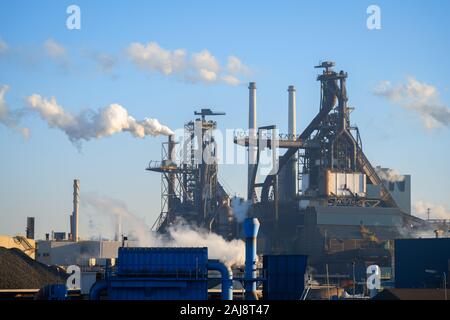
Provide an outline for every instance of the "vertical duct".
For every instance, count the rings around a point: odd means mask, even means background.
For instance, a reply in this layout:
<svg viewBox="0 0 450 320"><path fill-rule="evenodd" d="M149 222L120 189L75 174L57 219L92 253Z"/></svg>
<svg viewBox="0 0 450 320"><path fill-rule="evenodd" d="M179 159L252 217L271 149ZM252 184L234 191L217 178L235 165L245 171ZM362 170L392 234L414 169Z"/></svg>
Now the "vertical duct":
<svg viewBox="0 0 450 320"><path fill-rule="evenodd" d="M257 218L247 218L244 222L244 229L246 240L246 247L245 276L244 274L245 282L245 300L257 300L256 287L256 273L257 251L257 236L259 229L260 224Z"/></svg>
<svg viewBox="0 0 450 320"><path fill-rule="evenodd" d="M175 181L176 177L174 173L169 173L168 176L168 206L167 210L170 214L173 208L173 204L175 197ZM168 139L167 160L167 165L169 166L173 166L175 162L175 136L173 135L169 135Z"/></svg>
<svg viewBox="0 0 450 320"><path fill-rule="evenodd" d="M248 169L247 200L253 201L253 173L256 168L257 152L257 145L256 147L257 139L257 133L256 94L256 82L250 82L249 85L249 136L248 159Z"/></svg>
<svg viewBox="0 0 450 320"><path fill-rule="evenodd" d="M79 203L79 199L80 181L76 178L73 183L73 212L71 218L71 240L77 242L79 237L78 234L78 215Z"/></svg>

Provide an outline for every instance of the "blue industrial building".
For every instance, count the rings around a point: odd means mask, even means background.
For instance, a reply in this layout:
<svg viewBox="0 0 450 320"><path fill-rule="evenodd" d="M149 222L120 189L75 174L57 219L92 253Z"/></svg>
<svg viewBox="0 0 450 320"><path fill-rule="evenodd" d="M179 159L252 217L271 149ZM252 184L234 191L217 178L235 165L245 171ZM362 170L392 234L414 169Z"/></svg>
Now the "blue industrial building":
<svg viewBox="0 0 450 320"><path fill-rule="evenodd" d="M450 265L450 238L434 238L430 239L403 239L395 241L395 282L396 288L442 288L444 283L449 287L449 281L448 281Z"/></svg>
<svg viewBox="0 0 450 320"><path fill-rule="evenodd" d="M263 296L265 300L300 300L304 290L305 282L304 278L307 264L307 256L303 255L265 255L263 261L263 272L265 280L263 288Z"/></svg>

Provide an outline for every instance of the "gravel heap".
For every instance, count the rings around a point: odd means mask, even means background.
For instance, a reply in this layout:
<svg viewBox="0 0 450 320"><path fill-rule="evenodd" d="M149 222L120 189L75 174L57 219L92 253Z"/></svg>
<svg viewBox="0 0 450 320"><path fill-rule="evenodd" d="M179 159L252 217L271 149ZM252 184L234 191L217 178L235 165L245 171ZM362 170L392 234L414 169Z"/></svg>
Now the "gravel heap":
<svg viewBox="0 0 450 320"><path fill-rule="evenodd" d="M0 247L0 289L39 289L48 284L64 284L66 281L67 275L62 269L55 267L50 267L34 260L20 250L15 248L11 249Z"/></svg>

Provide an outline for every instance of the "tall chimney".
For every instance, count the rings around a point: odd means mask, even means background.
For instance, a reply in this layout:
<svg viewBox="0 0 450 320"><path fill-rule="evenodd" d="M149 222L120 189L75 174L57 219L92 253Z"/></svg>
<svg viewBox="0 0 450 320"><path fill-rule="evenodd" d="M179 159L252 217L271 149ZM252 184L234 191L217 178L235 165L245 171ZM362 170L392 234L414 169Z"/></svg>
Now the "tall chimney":
<svg viewBox="0 0 450 320"><path fill-rule="evenodd" d="M79 237L78 232L78 217L79 201L79 197L80 183L78 179L75 179L73 183L73 212L71 218L71 240L77 242Z"/></svg>
<svg viewBox="0 0 450 320"><path fill-rule="evenodd" d="M297 132L296 127L296 88L291 84L288 88L288 133L291 139L296 139ZM297 173L298 169L297 156L295 153L289 160L286 175L288 186L288 191L290 200L294 199L297 195Z"/></svg>
<svg viewBox="0 0 450 320"><path fill-rule="evenodd" d="M296 135L296 92L295 87L292 85L288 87L289 98L288 99L288 134L293 137Z"/></svg>
<svg viewBox="0 0 450 320"><path fill-rule="evenodd" d="M248 190L247 196L247 200L253 200L253 189L252 187L254 170L256 169L257 151L256 142L257 144L257 122L256 99L256 82L250 82L249 85L249 136L248 161L248 182L247 186Z"/></svg>

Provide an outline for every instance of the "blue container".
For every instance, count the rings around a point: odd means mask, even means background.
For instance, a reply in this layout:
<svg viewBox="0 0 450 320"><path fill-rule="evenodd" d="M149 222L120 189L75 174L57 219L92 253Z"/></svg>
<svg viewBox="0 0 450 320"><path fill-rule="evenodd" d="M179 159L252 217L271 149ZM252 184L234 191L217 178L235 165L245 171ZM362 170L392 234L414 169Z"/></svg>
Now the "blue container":
<svg viewBox="0 0 450 320"><path fill-rule="evenodd" d="M304 290L305 280L305 274L307 263L307 256L303 255L265 255L263 258L263 269L265 280L263 287L263 298L266 300L299 300L301 297Z"/></svg>
<svg viewBox="0 0 450 320"><path fill-rule="evenodd" d="M208 259L207 248L119 248L118 262L116 274L108 279L108 299L113 300L207 300L208 295L207 278L207 265Z"/></svg>
<svg viewBox="0 0 450 320"><path fill-rule="evenodd" d="M430 239L407 239L395 240L395 284L396 288L442 288L445 276L447 279L447 287L450 287L449 281L450 257L450 238L432 238Z"/></svg>
<svg viewBox="0 0 450 320"><path fill-rule="evenodd" d="M207 265L208 257L207 248L119 248L117 272L118 275L150 275L154 274L161 275L161 274L170 275L192 274L198 276L207 274Z"/></svg>

